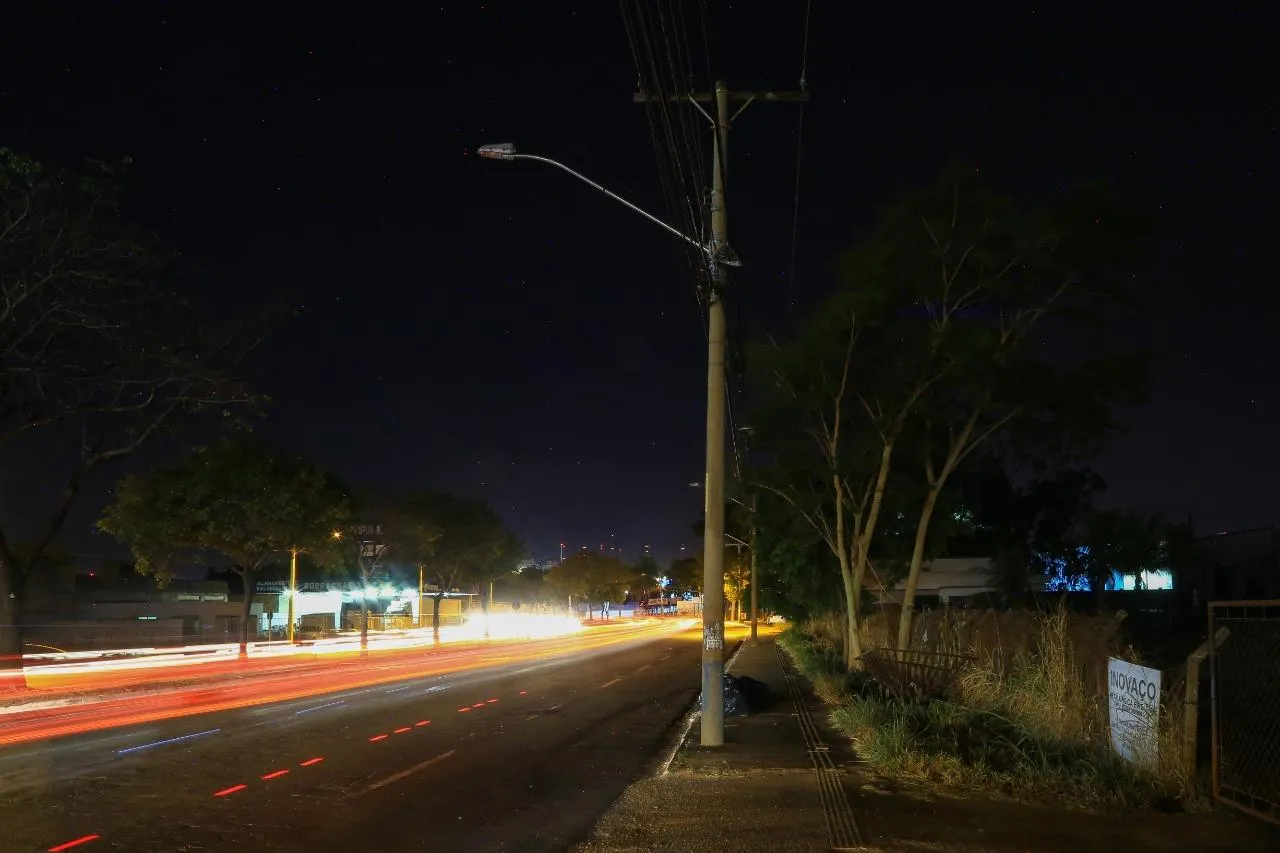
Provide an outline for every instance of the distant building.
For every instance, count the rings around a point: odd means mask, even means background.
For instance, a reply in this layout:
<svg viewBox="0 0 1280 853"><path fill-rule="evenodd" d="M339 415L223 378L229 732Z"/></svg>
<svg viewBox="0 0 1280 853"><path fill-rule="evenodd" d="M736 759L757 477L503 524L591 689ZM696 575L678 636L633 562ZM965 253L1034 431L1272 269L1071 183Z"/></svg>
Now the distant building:
<svg viewBox="0 0 1280 853"><path fill-rule="evenodd" d="M995 592L996 588L992 581L990 557L973 558L941 558L925 561L920 574L915 601L917 607L947 604L961 604L971 596L983 595ZM906 577L900 579L886 590L872 573L868 572L864 587L875 595L879 604L901 603L906 589Z"/></svg>

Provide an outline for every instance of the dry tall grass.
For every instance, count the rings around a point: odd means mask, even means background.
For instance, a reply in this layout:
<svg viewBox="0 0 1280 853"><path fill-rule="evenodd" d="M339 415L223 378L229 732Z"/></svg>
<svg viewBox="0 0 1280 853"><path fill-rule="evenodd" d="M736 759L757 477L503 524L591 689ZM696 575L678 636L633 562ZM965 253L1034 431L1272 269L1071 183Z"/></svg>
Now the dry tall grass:
<svg viewBox="0 0 1280 853"><path fill-rule="evenodd" d="M1083 772L1071 785L1096 774L1099 786L1115 792L1125 788L1114 776L1123 770L1112 756L1108 718L1108 658L1116 657L1137 662L1136 652L1124 644L1121 628L1123 614L1094 616L1070 613L1062 607L1050 612L935 610L917 614L914 645L929 651L970 656L958 679L953 703L936 703L927 715L894 707L872 708L869 700L851 698L843 673L811 673L822 699L843 710L836 717L865 732L863 748L894 756L894 767L922 766L919 755L909 760L903 749L885 741L884 732L916 730L916 748L928 740L921 726L957 727L957 718L942 705L977 714L958 726L981 726L984 719L998 720L1022 732L1027 742L1041 745L1026 752L1029 767L1068 754L1096 762L1095 770ZM1158 729L1159 750L1157 764L1136 773L1146 780L1141 788L1186 801L1195 798L1195 785L1185 765L1183 678L1175 672L1167 675ZM865 618L860 630L864 650L896 646L897 611L882 611ZM801 633L839 665L842 630L838 617L830 617L800 625ZM934 766L955 765L955 755L935 754ZM1000 772L1001 785L1008 786L1008 775Z"/></svg>

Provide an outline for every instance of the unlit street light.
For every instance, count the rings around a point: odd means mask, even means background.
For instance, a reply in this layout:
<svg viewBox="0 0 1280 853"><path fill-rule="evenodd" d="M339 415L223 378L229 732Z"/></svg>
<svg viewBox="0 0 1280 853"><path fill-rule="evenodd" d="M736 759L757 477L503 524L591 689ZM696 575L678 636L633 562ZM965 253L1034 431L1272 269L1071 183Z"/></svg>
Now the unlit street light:
<svg viewBox="0 0 1280 853"><path fill-rule="evenodd" d="M728 275L728 267L742 266L724 239L723 173L720 167L721 146L717 144L713 166L711 240L705 245L560 162L537 155L518 153L513 143L482 145L476 152L486 159L509 161L521 159L538 161L556 167L629 208L700 251L707 259L712 286L708 291L708 383L706 433L706 499L704 503L706 538L704 545L703 591L702 693L701 745L718 746L723 744L724 658L723 551L718 541L723 533L724 454L726 403L725 351L726 323L722 294Z"/></svg>

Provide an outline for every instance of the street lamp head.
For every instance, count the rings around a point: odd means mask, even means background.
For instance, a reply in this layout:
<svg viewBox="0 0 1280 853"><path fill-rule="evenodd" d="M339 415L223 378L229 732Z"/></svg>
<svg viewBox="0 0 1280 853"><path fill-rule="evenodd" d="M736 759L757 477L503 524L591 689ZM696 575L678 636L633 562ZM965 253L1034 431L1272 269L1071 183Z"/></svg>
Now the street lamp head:
<svg viewBox="0 0 1280 853"><path fill-rule="evenodd" d="M514 160L516 153L516 146L512 143L498 143L479 146L477 150L478 155L484 158L502 160Z"/></svg>

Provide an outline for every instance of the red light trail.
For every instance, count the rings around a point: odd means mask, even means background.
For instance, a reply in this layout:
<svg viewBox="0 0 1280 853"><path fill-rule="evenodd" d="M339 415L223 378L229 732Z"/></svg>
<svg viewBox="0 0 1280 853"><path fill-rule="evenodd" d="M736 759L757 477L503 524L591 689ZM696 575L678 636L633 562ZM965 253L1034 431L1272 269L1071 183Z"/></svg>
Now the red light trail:
<svg viewBox="0 0 1280 853"><path fill-rule="evenodd" d="M47 706L25 711L22 704L0 710L0 746L41 740L192 715L279 703L431 676L482 669L492 665L495 648L505 651L504 662L531 662L664 635L687 627L687 621L649 620L587 630L570 636L514 642L504 641L429 649L406 649L332 654L303 660L208 664L197 667L202 683L191 684L192 668L176 666L186 684L173 684L180 677L163 669L151 670L159 682L170 685L165 692L139 696L111 696L76 704L66 703L67 691L79 686L73 673L63 671L56 677L60 688L28 689L24 698ZM239 675L233 680L211 684L206 679L218 666ZM85 680L99 690L103 672L85 672Z"/></svg>

